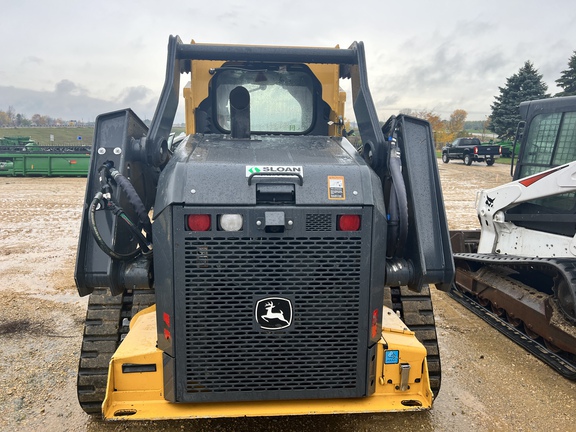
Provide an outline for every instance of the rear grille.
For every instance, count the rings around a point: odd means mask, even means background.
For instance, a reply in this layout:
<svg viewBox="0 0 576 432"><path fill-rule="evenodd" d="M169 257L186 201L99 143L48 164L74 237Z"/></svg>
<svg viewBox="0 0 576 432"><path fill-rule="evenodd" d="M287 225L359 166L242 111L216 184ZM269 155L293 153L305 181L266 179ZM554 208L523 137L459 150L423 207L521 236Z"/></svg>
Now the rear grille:
<svg viewBox="0 0 576 432"><path fill-rule="evenodd" d="M180 299L183 303L184 316L178 321L184 325L185 341L179 343L186 355L185 376L179 385L188 393L187 400L211 400L208 393L217 393L220 400L280 399L294 396L294 391L302 397L357 397L364 376L366 341L362 342L360 316L362 260L362 238L319 237L315 238L186 238L184 244L184 290ZM275 332L262 331L254 322L254 299L277 295L291 299L294 306L294 323L291 328Z"/></svg>

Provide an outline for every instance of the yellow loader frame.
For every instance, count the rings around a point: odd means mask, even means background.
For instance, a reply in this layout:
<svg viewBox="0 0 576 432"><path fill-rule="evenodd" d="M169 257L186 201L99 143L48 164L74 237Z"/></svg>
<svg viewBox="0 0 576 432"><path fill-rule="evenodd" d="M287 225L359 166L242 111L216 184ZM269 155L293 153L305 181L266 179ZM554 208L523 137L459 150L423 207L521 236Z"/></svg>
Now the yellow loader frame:
<svg viewBox="0 0 576 432"><path fill-rule="evenodd" d="M376 355L381 360L377 364L377 380L375 393L366 398L340 399L291 400L215 403L170 403L164 399L162 351L156 348L156 307L152 306L135 315L130 324L130 331L110 361L106 396L102 407L103 417L108 420L148 420L297 415L389 412L426 410L432 407L432 397L426 360L426 349L391 309L384 307L382 336L378 344Z"/></svg>

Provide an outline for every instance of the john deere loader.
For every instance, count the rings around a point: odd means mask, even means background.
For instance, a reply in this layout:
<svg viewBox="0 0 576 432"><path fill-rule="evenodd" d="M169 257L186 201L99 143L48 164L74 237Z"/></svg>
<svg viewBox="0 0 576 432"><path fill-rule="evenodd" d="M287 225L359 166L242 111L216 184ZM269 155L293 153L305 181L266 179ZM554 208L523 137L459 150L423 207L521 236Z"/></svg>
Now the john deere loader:
<svg viewBox="0 0 576 432"><path fill-rule="evenodd" d="M430 126L426 121L406 116L391 117L382 127L368 87L363 43L353 43L349 49L185 44L177 37L170 37L165 81L150 128L129 109L101 115L97 118L80 233L75 276L80 296L90 295L78 374L78 398L84 411L112 420L322 414L428 410L440 386L440 366L429 284L448 290L454 270ZM346 97L339 80L351 80L353 108L361 145L357 148L348 141L344 111ZM183 89L186 121L186 136L174 139L171 132L180 96L180 74L188 74L190 81Z"/></svg>

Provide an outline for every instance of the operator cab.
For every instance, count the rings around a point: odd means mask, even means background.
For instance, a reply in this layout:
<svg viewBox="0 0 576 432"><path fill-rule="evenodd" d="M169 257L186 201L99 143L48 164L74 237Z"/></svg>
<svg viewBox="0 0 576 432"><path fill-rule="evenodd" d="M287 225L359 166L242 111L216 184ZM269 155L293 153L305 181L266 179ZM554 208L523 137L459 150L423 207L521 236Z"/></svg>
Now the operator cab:
<svg viewBox="0 0 576 432"><path fill-rule="evenodd" d="M576 160L576 111L564 111L567 107L560 107L561 111L551 112L546 112L546 105L549 101L543 101L532 101L521 105L521 110L526 121L525 131L526 137L522 139L522 144L514 176L515 181ZM535 230L568 236L576 235L576 196L574 192L551 195L540 199L521 203L506 211L506 220L514 222L516 225ZM531 111L536 112L530 116Z"/></svg>
<svg viewBox="0 0 576 432"><path fill-rule="evenodd" d="M220 67L208 69L211 77L208 89L208 96L199 105L195 112L196 132L207 134L230 134L235 138L249 138L250 134L315 135L328 135L328 123L330 119L330 107L322 98L322 86L308 66L301 64L267 64L225 63ZM240 123L243 128L248 121L248 136L235 136L234 114L240 114Z"/></svg>

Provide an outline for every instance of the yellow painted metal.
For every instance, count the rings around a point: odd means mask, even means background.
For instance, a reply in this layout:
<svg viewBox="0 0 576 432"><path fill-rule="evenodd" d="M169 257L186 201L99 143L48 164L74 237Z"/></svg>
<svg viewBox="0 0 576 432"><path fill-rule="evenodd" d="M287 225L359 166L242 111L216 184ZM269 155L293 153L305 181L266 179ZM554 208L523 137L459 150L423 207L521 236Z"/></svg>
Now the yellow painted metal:
<svg viewBox="0 0 576 432"><path fill-rule="evenodd" d="M430 409L432 405L432 395L429 383L425 349L415 336L390 309L384 308L383 333L377 348L377 364L375 390L374 394L366 398L270 401L211 403L188 403L184 404L170 403L164 399L162 353L156 346L156 312L154 306L137 314L132 320L129 333L110 361L107 393L102 407L104 419L113 420L144 420L263 416L360 413L410 411ZM400 391L402 366L410 365L407 382L408 388L404 391ZM398 363L385 364L385 352L398 350ZM135 365L156 370L148 372L133 372ZM125 369L133 368L131 373Z"/></svg>
<svg viewBox="0 0 576 432"><path fill-rule="evenodd" d="M196 133L194 112L201 102L208 97L209 87L209 82L213 76L209 69L221 67L224 62L222 61L201 60L191 61L191 81L187 83L183 90L185 105L186 133L191 134Z"/></svg>
<svg viewBox="0 0 576 432"><path fill-rule="evenodd" d="M331 64L308 64L308 66L315 75L322 85L322 98L330 107L330 120L332 123L329 127L329 136L342 136L342 122L344 118L344 107L346 99L346 93L339 88L339 65Z"/></svg>
<svg viewBox="0 0 576 432"><path fill-rule="evenodd" d="M342 122L344 118L344 109L346 98L346 93L339 88L339 65L333 64L306 64L319 80L322 86L322 98L330 107L330 117L329 136L342 136ZM198 60L191 61L191 80L184 86L183 93L185 104L186 134L192 134L197 133L194 114L196 109L202 101L208 97L209 87L209 83L213 76L209 69L221 67L224 61Z"/></svg>

